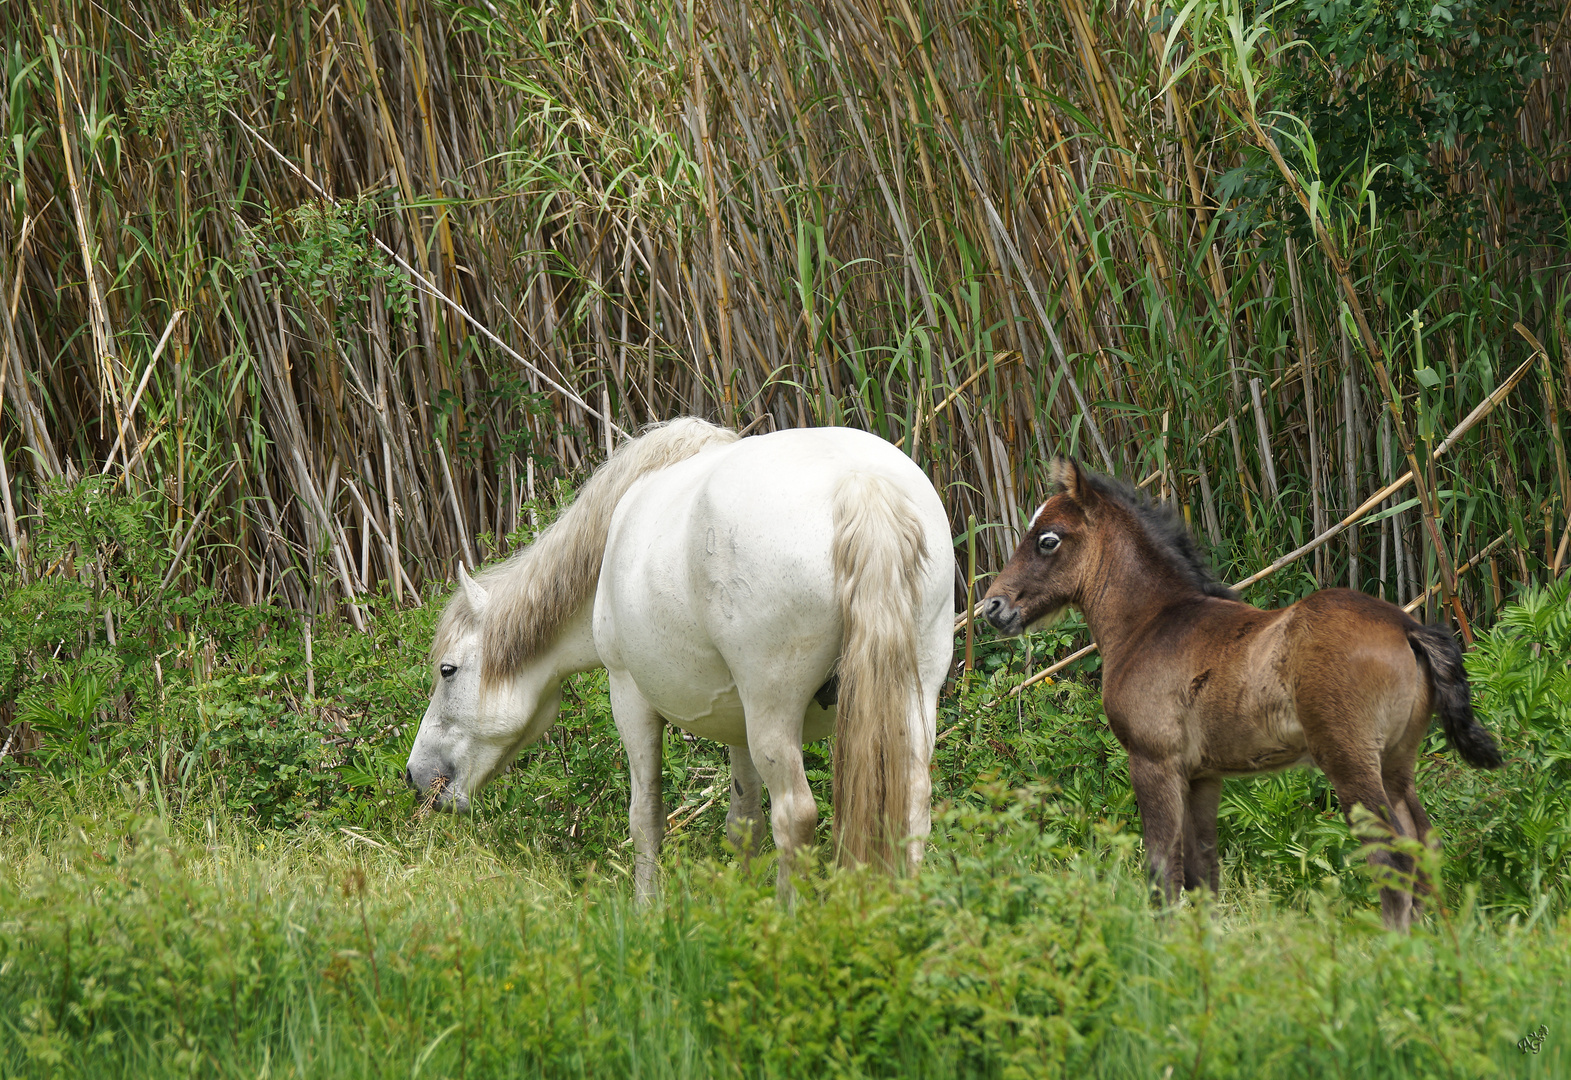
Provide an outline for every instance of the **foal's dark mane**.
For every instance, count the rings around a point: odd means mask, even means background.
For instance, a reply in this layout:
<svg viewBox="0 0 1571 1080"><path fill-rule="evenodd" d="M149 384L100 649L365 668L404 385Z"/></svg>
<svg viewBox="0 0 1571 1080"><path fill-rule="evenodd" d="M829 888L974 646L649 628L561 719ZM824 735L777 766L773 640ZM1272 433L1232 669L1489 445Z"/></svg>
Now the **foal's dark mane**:
<svg viewBox="0 0 1571 1080"><path fill-rule="evenodd" d="M1155 502L1147 494L1116 478L1087 470L1082 467L1082 473L1092 489L1105 499L1116 503L1128 510L1158 553L1166 559L1183 580L1206 595L1231 600L1239 600L1238 594L1214 576L1206 553L1171 502Z"/></svg>

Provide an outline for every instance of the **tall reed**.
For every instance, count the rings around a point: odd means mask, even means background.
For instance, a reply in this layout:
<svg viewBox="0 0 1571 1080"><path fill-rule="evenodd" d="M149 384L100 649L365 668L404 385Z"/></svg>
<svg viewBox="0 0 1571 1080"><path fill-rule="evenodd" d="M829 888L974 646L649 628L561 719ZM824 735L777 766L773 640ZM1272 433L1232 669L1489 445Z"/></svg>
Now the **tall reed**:
<svg viewBox="0 0 1571 1080"><path fill-rule="evenodd" d="M1504 177L1464 172L1458 182L1484 198L1486 226L1453 248L1419 212L1385 212L1294 155L1277 184L1356 209L1308 237L1245 227L1227 178L1291 135L1259 80L1298 61L1268 33L1235 47L1253 27L1239 8L1190 6L1178 21L1151 6L1080 0L706 0L583 0L561 4L356 0L334 5L238 1L197 15L168 0L118 10L75 0L33 0L0 8L7 51L0 259L5 543L26 574L39 574L24 541L41 484L100 472L160 503L179 582L361 621L361 597L382 589L413 601L454 565L505 550L541 500L639 424L691 411L756 431L806 424L853 424L899 442L932 474L956 521L996 522L977 543L982 570L998 567L1043 488L1046 460L1068 451L1177 499L1231 576L1242 576L1329 526L1403 470L1542 342L1542 370L1407 494L1250 598L1268 603L1316 585L1351 584L1406 602L1504 533L1511 539L1458 584L1462 610L1487 617L1511 580L1539 580L1565 565L1568 483L1558 419L1571 391L1564 229L1533 249L1514 242L1518 192L1565 190L1566 35L1540 34L1548 59L1516 122L1538 171Z"/></svg>

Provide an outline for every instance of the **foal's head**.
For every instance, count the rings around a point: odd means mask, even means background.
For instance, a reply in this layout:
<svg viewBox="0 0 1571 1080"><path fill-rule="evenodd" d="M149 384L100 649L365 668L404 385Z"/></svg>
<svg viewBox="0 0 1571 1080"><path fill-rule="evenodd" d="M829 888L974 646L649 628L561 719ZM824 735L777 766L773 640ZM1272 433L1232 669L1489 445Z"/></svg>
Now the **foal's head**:
<svg viewBox="0 0 1571 1080"><path fill-rule="evenodd" d="M1084 606L1091 574L1103 574L1103 585L1109 567L1129 564L1120 560L1129 558L1157 573L1157 580L1175 589L1234 599L1232 591L1212 578L1202 552L1180 518L1166 505L1153 504L1125 484L1085 470L1074 459L1060 459L1052 465L1053 482L1062 489L1038 509L1020 546L987 593L984 614L997 629L1011 635L1056 619L1068 605Z"/></svg>
<svg viewBox="0 0 1571 1080"><path fill-rule="evenodd" d="M984 614L995 627L1006 634L1020 634L1033 627L1050 623L1081 598L1086 567L1096 564L1095 554L1102 540L1094 526L1101 498L1076 460L1060 459L1052 465L1053 482L1063 488L1038 509L1021 544L986 594Z"/></svg>

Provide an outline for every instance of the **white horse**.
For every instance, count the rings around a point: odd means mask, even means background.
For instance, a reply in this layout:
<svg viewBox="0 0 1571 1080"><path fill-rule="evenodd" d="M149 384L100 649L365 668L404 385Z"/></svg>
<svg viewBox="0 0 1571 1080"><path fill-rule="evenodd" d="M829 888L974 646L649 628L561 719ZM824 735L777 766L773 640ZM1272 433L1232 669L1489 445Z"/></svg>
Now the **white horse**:
<svg viewBox="0 0 1571 1080"><path fill-rule="evenodd" d="M655 427L617 450L533 545L471 579L462 571L432 644L436 686L411 751L405 779L447 809L465 811L469 797L553 724L565 676L599 666L608 668L611 704L631 769L630 816L637 896L652 897L666 817L660 791L663 722L731 746L732 788L726 831L746 856L754 849L761 819L760 782L770 791L772 836L782 855L779 878L787 890L790 855L813 841L818 815L802 764L802 744L834 732L834 825L841 860L916 866L930 827L930 775L938 694L953 655L951 570L948 520L930 481L906 455L872 434L841 428L789 430L745 439L695 418Z"/></svg>

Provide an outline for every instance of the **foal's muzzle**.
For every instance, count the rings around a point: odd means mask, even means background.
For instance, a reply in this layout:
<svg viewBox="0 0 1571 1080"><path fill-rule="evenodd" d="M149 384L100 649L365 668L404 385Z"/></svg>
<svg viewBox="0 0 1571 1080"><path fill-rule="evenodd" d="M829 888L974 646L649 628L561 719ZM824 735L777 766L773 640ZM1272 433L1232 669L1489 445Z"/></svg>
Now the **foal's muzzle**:
<svg viewBox="0 0 1571 1080"><path fill-rule="evenodd" d="M1004 596L993 596L986 600L983 609L983 615L994 627L1002 633L1013 636L1023 632L1025 623L1022 611Z"/></svg>

